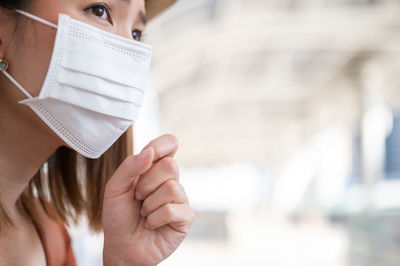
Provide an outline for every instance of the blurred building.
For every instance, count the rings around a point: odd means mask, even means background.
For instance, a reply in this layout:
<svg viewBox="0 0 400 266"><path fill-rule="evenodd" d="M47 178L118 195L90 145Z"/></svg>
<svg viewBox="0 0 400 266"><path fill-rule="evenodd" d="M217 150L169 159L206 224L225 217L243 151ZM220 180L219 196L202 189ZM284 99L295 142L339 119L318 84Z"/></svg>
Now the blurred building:
<svg viewBox="0 0 400 266"><path fill-rule="evenodd" d="M290 156L318 131L331 125L342 124L357 127L362 115L363 106L368 97L366 93L370 77L362 74L366 65L374 64L378 71L377 75L386 75L389 83L383 90L378 84L381 95L396 105L397 99L393 97L396 79L388 76L396 73L398 10L398 1L324 1L320 0L286 1L251 0L247 1L199 0L187 1L183 0L157 21L150 25L146 40L155 45L152 86L160 96L160 113L164 128L178 132L185 150L180 155L180 161L186 165L203 164L213 165L217 162L232 162L244 160L281 167L286 158Z"/></svg>

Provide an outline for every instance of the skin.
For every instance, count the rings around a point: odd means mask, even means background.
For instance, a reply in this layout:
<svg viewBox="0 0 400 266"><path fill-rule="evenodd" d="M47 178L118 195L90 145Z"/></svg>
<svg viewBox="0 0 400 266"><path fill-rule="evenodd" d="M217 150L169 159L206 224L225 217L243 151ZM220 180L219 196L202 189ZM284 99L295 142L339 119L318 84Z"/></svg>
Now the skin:
<svg viewBox="0 0 400 266"><path fill-rule="evenodd" d="M103 259L104 265L155 265L169 256L180 244L188 233L194 218L194 213L188 202L187 196L179 181L179 170L174 157L178 147L178 141L175 136L168 134L151 141L139 155L127 157L108 182L105 190L103 212L104 239ZM5 236L0 237L0 265L25 265L26 261L30 261L32 265L45 265L44 253L38 236L31 222L26 220L17 210L16 202L20 194L27 186L32 177L57 148L66 144L26 106L17 102L27 98L0 73L0 201L16 225L16 229L10 229ZM56 30L23 17L16 19L14 12L0 8L0 59L5 59L9 64L8 72L33 96L38 96L44 80L51 57ZM93 0L34 0L27 11L56 24L59 13L68 14L74 18L115 34L132 39L132 29L144 30L144 26L138 16L139 10L145 13L143 0L122 1L118 0L105 1L111 6L113 26L107 20L83 10L97 2Z"/></svg>

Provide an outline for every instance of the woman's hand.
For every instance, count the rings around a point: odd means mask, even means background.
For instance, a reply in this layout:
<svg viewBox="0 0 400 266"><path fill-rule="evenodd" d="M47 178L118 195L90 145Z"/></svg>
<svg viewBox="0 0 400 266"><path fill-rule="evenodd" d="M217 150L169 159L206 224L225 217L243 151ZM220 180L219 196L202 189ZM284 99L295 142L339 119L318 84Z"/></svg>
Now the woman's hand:
<svg viewBox="0 0 400 266"><path fill-rule="evenodd" d="M156 265L177 249L188 233L194 218L194 213L190 206L185 192L179 181L179 170L173 157L177 151L178 143L176 137L169 135L164 135L150 142L139 155L127 157L108 182L105 189L102 222L103 220L104 236L103 262L104 266L126 265Z"/></svg>

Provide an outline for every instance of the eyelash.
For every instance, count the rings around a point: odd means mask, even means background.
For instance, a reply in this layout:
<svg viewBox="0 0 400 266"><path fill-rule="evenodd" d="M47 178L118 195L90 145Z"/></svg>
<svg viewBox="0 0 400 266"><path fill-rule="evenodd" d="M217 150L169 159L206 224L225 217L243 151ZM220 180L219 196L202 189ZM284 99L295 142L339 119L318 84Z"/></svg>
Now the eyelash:
<svg viewBox="0 0 400 266"><path fill-rule="evenodd" d="M99 7L104 9L106 13L106 15L110 18L108 19L107 19L110 24L113 25L113 21L111 15L111 9L107 4L103 3L95 3L90 6L84 9L84 11L88 12L89 11ZM132 31L132 36L136 41L140 41L142 35L142 31L136 29ZM136 32L137 32L139 36L137 40L133 37L133 33ZM100 17L96 15L92 12L91 13L96 16L100 18Z"/></svg>
<svg viewBox="0 0 400 266"><path fill-rule="evenodd" d="M109 18L110 19L107 19L110 24L113 25L113 22L111 16L111 9L107 4L103 3L95 3L84 9L84 11L90 11L92 9L93 12L93 10L94 8L98 8L99 7L104 9L106 13ZM92 11L93 15L94 15L98 17L100 16L95 15Z"/></svg>

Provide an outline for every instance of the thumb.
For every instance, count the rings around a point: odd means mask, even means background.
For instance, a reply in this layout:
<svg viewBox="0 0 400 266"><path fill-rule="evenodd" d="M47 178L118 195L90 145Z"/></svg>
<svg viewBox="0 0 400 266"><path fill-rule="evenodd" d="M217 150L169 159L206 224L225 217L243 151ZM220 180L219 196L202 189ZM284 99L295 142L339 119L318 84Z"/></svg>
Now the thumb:
<svg viewBox="0 0 400 266"><path fill-rule="evenodd" d="M107 199L113 198L121 195L129 191L137 180L139 176L147 171L151 166L154 159L154 147L149 147L143 150L142 150L140 154L127 157L118 168L113 175L109 180L106 185L104 194L104 198Z"/></svg>

